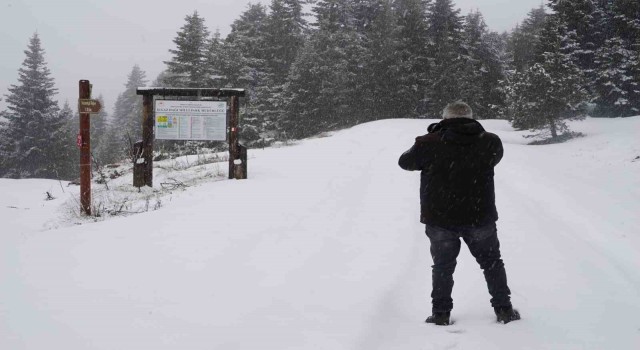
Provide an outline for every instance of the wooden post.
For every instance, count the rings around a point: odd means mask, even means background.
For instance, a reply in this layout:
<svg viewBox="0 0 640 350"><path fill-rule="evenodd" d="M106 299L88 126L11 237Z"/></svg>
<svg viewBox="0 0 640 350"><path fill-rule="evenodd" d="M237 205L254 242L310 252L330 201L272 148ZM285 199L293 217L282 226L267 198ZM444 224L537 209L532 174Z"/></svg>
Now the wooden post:
<svg viewBox="0 0 640 350"><path fill-rule="evenodd" d="M79 113L79 128L80 136L79 140L80 146L80 195L81 211L87 215L91 215L91 161L90 138L90 113ZM79 99L91 99L91 86L89 80L79 80Z"/></svg>
<svg viewBox="0 0 640 350"><path fill-rule="evenodd" d="M247 147L241 144L238 145L239 149L239 155L241 163L240 165L236 164L236 179L247 179Z"/></svg>
<svg viewBox="0 0 640 350"><path fill-rule="evenodd" d="M149 94L143 94L143 114L142 119L143 155L145 168L144 173L145 185L153 188L153 155L154 127L153 104L153 95Z"/></svg>
<svg viewBox="0 0 640 350"><path fill-rule="evenodd" d="M240 164L236 164L236 161L242 162L241 161L240 149L238 136L239 110L239 102L237 96L230 96L230 108L231 112L230 121L229 150L229 168L228 179L239 179L246 178L237 169Z"/></svg>

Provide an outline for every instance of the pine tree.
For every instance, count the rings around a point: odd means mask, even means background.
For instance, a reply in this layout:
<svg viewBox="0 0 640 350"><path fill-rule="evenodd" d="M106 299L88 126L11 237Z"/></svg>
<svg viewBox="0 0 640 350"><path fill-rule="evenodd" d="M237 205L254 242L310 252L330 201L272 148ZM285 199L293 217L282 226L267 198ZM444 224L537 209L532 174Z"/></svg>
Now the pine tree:
<svg viewBox="0 0 640 350"><path fill-rule="evenodd" d="M207 78L205 87L224 87L223 64L224 50L223 43L219 30L216 30L213 35L208 41L205 62L206 76Z"/></svg>
<svg viewBox="0 0 640 350"><path fill-rule="evenodd" d="M231 31L225 40L224 75L229 86L242 87L248 90L249 100L256 87L260 85L265 74L265 24L267 16L265 7L260 4L251 4L231 26Z"/></svg>
<svg viewBox="0 0 640 350"><path fill-rule="evenodd" d="M361 122L394 117L397 113L396 107L394 103L398 76L395 67L396 45L394 35L396 28L395 18L390 0L360 0L354 2L354 19L356 31L361 39L362 54L352 58L352 69L355 82L353 90L355 100L360 102L358 113Z"/></svg>
<svg viewBox="0 0 640 350"><path fill-rule="evenodd" d="M264 39L266 71L270 74L270 82L273 85L281 85L285 83L290 69L299 52L304 45L308 28L308 24L304 17L303 6L307 1L295 0L272 0L270 7L270 12L265 22L265 35Z"/></svg>
<svg viewBox="0 0 640 350"><path fill-rule="evenodd" d="M265 58L265 28L267 19L266 8L260 4L250 4L245 12L232 24L230 33L225 40L222 59L224 80L227 86L246 89L246 96L242 102L241 140L245 143L251 144L261 138L261 133L266 129L265 122L267 116L261 113L261 103L269 96L266 96L268 82L267 78Z"/></svg>
<svg viewBox="0 0 640 350"><path fill-rule="evenodd" d="M461 73L464 81L461 87L461 97L470 104L476 117L480 119L494 117L495 110L501 107L505 104L504 96L500 87L500 81L505 80L505 67L502 38L496 33L489 33L481 12L473 12L466 17L464 27L463 56L466 62Z"/></svg>
<svg viewBox="0 0 640 350"><path fill-rule="evenodd" d="M19 71L18 85L10 85L9 92L6 96L7 110L4 116L7 120L0 136L0 152L3 156L1 176L17 178L31 177L58 178L60 169L56 163L59 154L65 151L60 147L72 147L73 143L65 144L60 139L64 123L57 102L52 99L57 91L44 58L44 52L37 32L30 40L28 47L25 53L26 57Z"/></svg>
<svg viewBox="0 0 640 350"><path fill-rule="evenodd" d="M580 50L576 51L577 64L584 72L590 72L595 69L594 60L596 48L603 44L602 38L598 37L599 31L597 25L597 8L593 0L574 0L570 1L562 0L549 0L549 6L553 11L558 20L566 26L567 30L575 32L576 41Z"/></svg>
<svg viewBox="0 0 640 350"><path fill-rule="evenodd" d="M103 158L108 152L105 145L108 141L106 139L108 135L109 120L106 108L103 107L99 113L91 116L90 124L91 128L90 132L91 134L91 143L92 155L96 163L101 165L106 164ZM102 95L99 95L98 99L101 103L102 106L106 106Z"/></svg>
<svg viewBox="0 0 640 350"><path fill-rule="evenodd" d="M592 103L596 104L592 114L597 117L614 117L635 115L640 108L640 93L638 86L637 69L634 63L639 55L636 43L640 38L640 5L637 1L619 0L604 0L600 1L593 1L594 10L592 14L594 25L590 26L589 37L594 38L594 50L580 48L584 51L593 52L589 59L589 66L594 68L586 71L589 81L588 85L593 95Z"/></svg>
<svg viewBox="0 0 640 350"><path fill-rule="evenodd" d="M182 26L176 37L173 41L176 45L176 49L170 49L169 52L174 55L171 60L163 62L167 65L168 78L167 84L174 87L202 87L209 83L211 78L208 74L207 59L209 48L209 37L210 33L205 24L204 18L200 17L196 10L194 13L185 17L185 25Z"/></svg>
<svg viewBox="0 0 640 350"><path fill-rule="evenodd" d="M356 29L351 0L320 0L313 8L316 18L316 28L292 68L285 96L289 96L283 127L287 137L299 138L309 136L320 132L357 124L360 116L352 96L359 93L354 85L358 59L364 51Z"/></svg>
<svg viewBox="0 0 640 350"><path fill-rule="evenodd" d="M440 112L448 103L462 98L461 88L465 83L457 73L464 70L466 62L461 51L462 45L463 21L459 9L455 9L452 0L435 0L428 16L428 36L429 40L428 45L433 64L424 101L426 108L426 115L431 118L440 116Z"/></svg>
<svg viewBox="0 0 640 350"><path fill-rule="evenodd" d="M612 32L619 36L625 44L628 49L640 40L640 3L636 0L610 0L607 2L611 2L610 9L612 17L612 24L613 28Z"/></svg>
<svg viewBox="0 0 640 350"><path fill-rule="evenodd" d="M269 15L265 18L264 31L264 79L255 94L257 98L253 102L252 106L260 117L260 130L257 129L254 137L269 141L276 137L284 114L286 96L284 96L285 85L292 65L304 45L308 29L308 25L303 12L303 5L308 1L292 0L272 0Z"/></svg>
<svg viewBox="0 0 640 350"><path fill-rule="evenodd" d="M112 121L110 128L112 129L109 133L110 137L116 139L110 139L105 147L109 147L115 156L112 160L118 160L124 158L128 153L133 142L142 139L142 96L138 96L136 92L137 88L146 86L147 82L145 73L138 65L134 65L130 73L127 78L124 91L117 97L115 104Z"/></svg>
<svg viewBox="0 0 640 350"><path fill-rule="evenodd" d="M358 97L362 92L359 88L360 81L356 78L359 74L361 59L365 51L362 42L362 38L357 31L352 2L347 0L324 0L317 2L313 10L316 16L315 28L310 39L292 68L286 94L288 98L284 126L287 136L302 137L357 124L363 120L361 109L354 101L359 101Z"/></svg>
<svg viewBox="0 0 640 350"><path fill-rule="evenodd" d="M323 100L319 94L324 85L324 78L320 74L327 75L327 71L321 67L316 51L319 44L319 37L315 32L303 48L291 69L285 92L285 113L280 123L281 139L294 139L306 137L321 132L324 127L320 121L324 114L326 106L323 106Z"/></svg>
<svg viewBox="0 0 640 350"><path fill-rule="evenodd" d="M536 56L540 42L540 34L544 27L547 15L542 4L539 8L533 9L528 13L527 18L523 21L522 25L517 26L511 34L508 41L507 47L507 51L510 57L511 67L518 72L522 72L526 70L538 61Z"/></svg>
<svg viewBox="0 0 640 350"><path fill-rule="evenodd" d="M637 50L628 49L623 39L619 37L614 37L606 41L602 49L597 51L596 62L600 67L598 76L594 82L594 89L597 96L592 100L596 105L594 112L594 116L599 117L624 117L640 115L640 80L638 80L640 68L638 63L640 55Z"/></svg>
<svg viewBox="0 0 640 350"><path fill-rule="evenodd" d="M66 179L76 179L79 175L79 164L80 154L79 150L76 146L76 137L78 132L79 122L79 116L73 112L68 102L65 103L60 111L59 119L63 123L56 138L56 149L61 150L55 155L56 170L59 178ZM93 133L91 136L93 138Z"/></svg>
<svg viewBox="0 0 640 350"><path fill-rule="evenodd" d="M588 96L585 86L585 81L583 73L579 67L577 53L579 49L575 32L567 30L557 17L553 16L547 20L545 28L541 34L541 39L549 50L542 54L544 62L535 64L524 72L516 74L513 84L511 97L512 123L513 127L540 131L542 135L549 132L552 139L557 139L561 134L569 131L565 121L584 118L584 111L582 106Z"/></svg>
<svg viewBox="0 0 640 350"><path fill-rule="evenodd" d="M391 67L396 76L395 96L392 97L397 117L418 117L420 109L419 105L424 95L427 77L430 71L429 53L427 49L427 20L426 15L428 6L431 4L431 0L395 0L393 6L396 24L395 33L395 60Z"/></svg>

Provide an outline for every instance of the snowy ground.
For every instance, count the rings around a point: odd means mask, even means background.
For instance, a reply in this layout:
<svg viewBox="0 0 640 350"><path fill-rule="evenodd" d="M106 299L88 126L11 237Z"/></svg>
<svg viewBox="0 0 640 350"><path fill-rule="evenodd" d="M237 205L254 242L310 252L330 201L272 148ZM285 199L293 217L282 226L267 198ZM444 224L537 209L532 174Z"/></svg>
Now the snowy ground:
<svg viewBox="0 0 640 350"><path fill-rule="evenodd" d="M159 178L174 178L191 185L184 190L165 191L159 186L139 193L129 188L130 174L110 184L123 193L130 192L126 211L144 213L94 222L76 217L78 189L56 181L0 179L0 220L0 349L332 349L640 349L640 214L640 117L611 120L588 119L571 126L587 136L561 145L531 146L504 121L481 121L486 128L502 136L506 156L496 170L499 232L514 302L524 319L507 325L495 324L482 274L464 247L455 276L453 326L439 327L422 323L430 311L430 258L422 224L418 224L418 173L405 172L397 167L397 158L430 123L425 120L390 120L371 123L288 147L250 151L249 180L225 181L224 165L204 164L198 174L169 167L157 170ZM45 201L47 191L57 199ZM107 194L100 192L94 203Z"/></svg>

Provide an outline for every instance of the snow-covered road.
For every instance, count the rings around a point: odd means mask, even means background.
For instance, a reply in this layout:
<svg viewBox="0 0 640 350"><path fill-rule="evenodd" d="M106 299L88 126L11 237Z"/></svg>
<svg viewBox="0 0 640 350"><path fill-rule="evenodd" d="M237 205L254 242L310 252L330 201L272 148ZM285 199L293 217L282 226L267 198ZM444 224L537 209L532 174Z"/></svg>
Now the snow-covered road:
<svg viewBox="0 0 640 350"><path fill-rule="evenodd" d="M430 259L427 239L418 220L418 173L405 172L397 166L397 158L430 123L423 120L388 120L371 123L288 147L250 151L249 180L211 182L172 196L160 210L121 219L48 231L38 231L56 212L43 210L29 218L16 216L12 203L20 196L22 207L40 205L41 197L29 204L27 194L1 200L0 217L7 226L0 237L0 349L364 349L640 349L640 323L635 317L640 311L640 237L640 178L639 143L640 117L617 120L587 120L573 125L588 136L561 145L531 146L504 121L481 121L486 128L502 136L506 156L496 170L499 234L514 302L524 319L507 325L495 324L483 276L467 249L463 247L455 276L453 326L437 327L421 323L430 311ZM37 194L56 187L44 180L28 185ZM12 180L0 180L0 190L6 193L18 188Z"/></svg>

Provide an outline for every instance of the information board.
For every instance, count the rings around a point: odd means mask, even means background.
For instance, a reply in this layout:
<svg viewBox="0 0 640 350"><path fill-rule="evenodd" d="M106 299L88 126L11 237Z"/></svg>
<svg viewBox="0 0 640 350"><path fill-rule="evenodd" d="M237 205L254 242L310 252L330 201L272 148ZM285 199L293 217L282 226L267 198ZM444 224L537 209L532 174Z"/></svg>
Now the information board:
<svg viewBox="0 0 640 350"><path fill-rule="evenodd" d="M224 101L188 101L166 100L155 100L155 138L167 140L192 140L225 141L227 137L227 103Z"/></svg>

